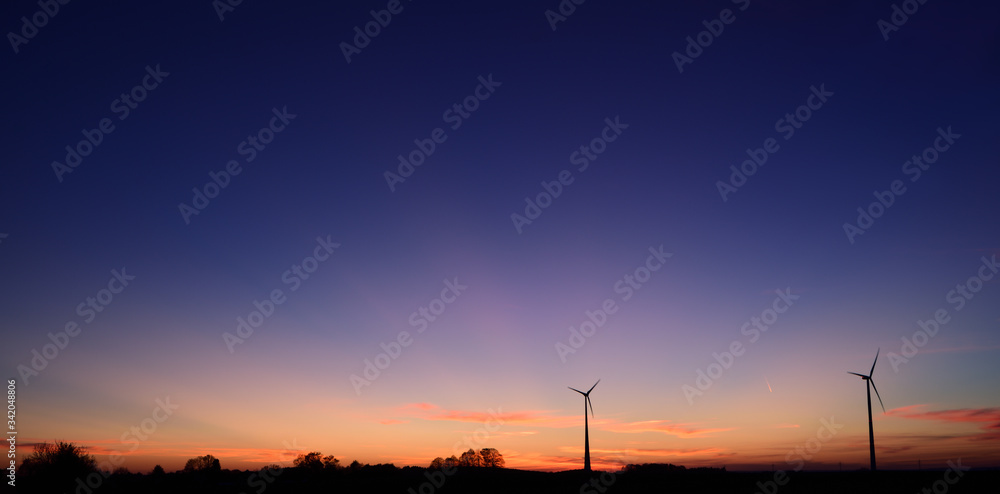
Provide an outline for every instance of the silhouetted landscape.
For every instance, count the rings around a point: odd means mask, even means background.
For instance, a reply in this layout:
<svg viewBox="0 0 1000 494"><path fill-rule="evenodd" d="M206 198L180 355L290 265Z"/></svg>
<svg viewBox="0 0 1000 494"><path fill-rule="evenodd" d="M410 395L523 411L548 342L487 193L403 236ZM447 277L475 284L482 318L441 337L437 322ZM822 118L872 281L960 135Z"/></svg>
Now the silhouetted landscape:
<svg viewBox="0 0 1000 494"><path fill-rule="evenodd" d="M344 467L334 456L313 452L300 454L289 468L275 464L256 470L233 470L222 468L219 460L210 455L191 458L180 472L166 472L158 466L149 474L130 473L124 468L114 472L102 472L97 469L95 460L82 449L69 443L58 442L42 446L21 465L17 487L20 492L45 493L71 492L75 494L176 493L323 493L346 492L371 493L551 493L568 492L585 494L598 493L690 492L709 493L907 493L916 492L995 493L1000 483L1000 470L961 471L941 470L912 471L794 472L730 472L723 468L702 467L692 468L670 464L628 464L615 471L586 471L540 472L504 468L502 455L491 447L479 452L469 450L460 457L434 458L430 468L409 466L400 468L392 464L361 464L355 461ZM485 457L489 457L491 466L482 466Z"/></svg>

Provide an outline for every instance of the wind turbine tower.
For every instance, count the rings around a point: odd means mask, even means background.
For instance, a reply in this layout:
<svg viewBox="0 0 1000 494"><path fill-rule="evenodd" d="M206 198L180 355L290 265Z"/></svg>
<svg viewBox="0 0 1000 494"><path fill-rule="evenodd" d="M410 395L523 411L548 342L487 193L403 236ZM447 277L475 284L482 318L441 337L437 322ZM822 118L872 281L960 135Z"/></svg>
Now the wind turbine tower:
<svg viewBox="0 0 1000 494"><path fill-rule="evenodd" d="M593 417L593 409L589 394L601 380L599 379L586 393L571 387L568 388L584 396L585 410L584 409L585 427L585 446L584 469L587 473L591 471L591 467L589 445L589 426L587 414L587 408L589 404L591 414Z"/></svg>
<svg viewBox="0 0 1000 494"><path fill-rule="evenodd" d="M867 394L868 416L868 422L870 445L870 470L874 472L876 469L876 464L874 442L873 427L871 407L871 402L870 395L873 387L885 414L884 405L882 401L872 378L873 373L880 349L876 353L875 360L868 375L865 375L853 372L847 372L860 377L866 382Z"/></svg>

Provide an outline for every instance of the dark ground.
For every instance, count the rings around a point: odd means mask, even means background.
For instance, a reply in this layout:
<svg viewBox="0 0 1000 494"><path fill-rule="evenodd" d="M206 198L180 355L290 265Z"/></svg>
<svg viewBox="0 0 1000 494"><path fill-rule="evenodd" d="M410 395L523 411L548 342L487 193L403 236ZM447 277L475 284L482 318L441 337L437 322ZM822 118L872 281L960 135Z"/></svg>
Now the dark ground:
<svg viewBox="0 0 1000 494"><path fill-rule="evenodd" d="M312 475L288 468L276 476L261 477L259 472L225 471L206 476L176 473L160 475L116 475L106 479L95 489L76 484L72 490L30 489L27 483L20 484L17 492L66 492L82 494L157 493L186 494L209 493L231 494L338 493L416 493L420 494L477 493L734 493L742 494L843 493L1000 493L1000 471L968 471L959 477L953 471L946 476L945 471L863 472L799 472L782 479L769 472L754 473L732 472L695 473L635 472L622 473L573 471L550 473L505 469L462 468L448 477L437 471L410 467L399 469ZM775 480L784 480L780 486Z"/></svg>

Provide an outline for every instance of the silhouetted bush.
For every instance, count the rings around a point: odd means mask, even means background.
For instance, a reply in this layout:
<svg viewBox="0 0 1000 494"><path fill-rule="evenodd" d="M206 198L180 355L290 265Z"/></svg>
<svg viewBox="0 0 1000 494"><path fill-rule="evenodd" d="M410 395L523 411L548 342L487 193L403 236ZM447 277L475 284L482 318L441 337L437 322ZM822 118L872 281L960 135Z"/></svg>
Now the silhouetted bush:
<svg viewBox="0 0 1000 494"><path fill-rule="evenodd" d="M183 471L187 473L201 472L210 473L221 471L220 461L211 455L205 455L189 459L186 463Z"/></svg>
<svg viewBox="0 0 1000 494"><path fill-rule="evenodd" d="M56 441L52 443L45 442L35 445L34 452L23 459L18 470L18 479L23 485L25 489L43 492L61 492L71 490L76 484L78 479L85 479L88 475L98 472L96 459L86 452L86 448L77 446L71 443L60 441Z"/></svg>

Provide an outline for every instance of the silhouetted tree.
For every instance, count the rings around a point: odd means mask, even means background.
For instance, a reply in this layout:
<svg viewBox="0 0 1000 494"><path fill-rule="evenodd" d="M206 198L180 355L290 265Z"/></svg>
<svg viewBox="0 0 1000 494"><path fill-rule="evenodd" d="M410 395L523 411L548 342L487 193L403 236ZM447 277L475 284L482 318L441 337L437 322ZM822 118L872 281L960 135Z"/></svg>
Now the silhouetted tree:
<svg viewBox="0 0 1000 494"><path fill-rule="evenodd" d="M480 452L480 456L482 459L482 466L486 467L501 468L505 467L505 461L501 453L496 448L483 448Z"/></svg>
<svg viewBox="0 0 1000 494"><path fill-rule="evenodd" d="M165 473L164 469L158 464L156 465L155 465L151 473L152 475L157 476L164 475Z"/></svg>
<svg viewBox="0 0 1000 494"><path fill-rule="evenodd" d="M432 460L432 461L429 467L431 469L440 469L444 467L444 464L445 460L441 457L437 457Z"/></svg>
<svg viewBox="0 0 1000 494"><path fill-rule="evenodd" d="M356 460L355 460L349 465L349 469L353 471L357 471L361 469L362 465Z"/></svg>
<svg viewBox="0 0 1000 494"><path fill-rule="evenodd" d="M330 455L323 457L323 466L325 470L336 470L340 468L340 461L333 455Z"/></svg>
<svg viewBox="0 0 1000 494"><path fill-rule="evenodd" d="M220 461L210 454L189 459L186 463L183 471L188 473L197 472L204 472L209 473L221 471Z"/></svg>
<svg viewBox="0 0 1000 494"><path fill-rule="evenodd" d="M459 460L459 466L466 467L478 467L483 466L483 460L479 453L474 450L470 448L470 449L462 454Z"/></svg>
<svg viewBox="0 0 1000 494"><path fill-rule="evenodd" d="M97 471L97 463L94 457L86 452L86 448L77 446L71 443L60 441L51 443L45 442L35 445L34 452L24 458L18 470L19 475L27 480L26 484L36 486L45 491L58 492L71 489L77 479L85 479L89 475Z"/></svg>
<svg viewBox="0 0 1000 494"><path fill-rule="evenodd" d="M444 467L449 468L453 468L459 465L459 459L454 455L451 456L444 460Z"/></svg>
<svg viewBox="0 0 1000 494"><path fill-rule="evenodd" d="M323 470L323 459L320 452L311 452L307 454L299 454L298 457L293 460L293 465L304 470L315 471Z"/></svg>

